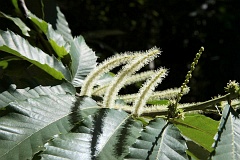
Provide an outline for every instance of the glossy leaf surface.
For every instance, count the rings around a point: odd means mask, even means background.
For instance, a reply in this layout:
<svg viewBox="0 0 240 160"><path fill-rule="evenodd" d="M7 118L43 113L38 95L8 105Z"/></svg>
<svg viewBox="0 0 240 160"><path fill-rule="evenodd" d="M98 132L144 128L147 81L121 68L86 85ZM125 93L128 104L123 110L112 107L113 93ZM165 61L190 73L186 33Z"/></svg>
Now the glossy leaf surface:
<svg viewBox="0 0 240 160"><path fill-rule="evenodd" d="M58 60L54 57L52 55L52 57L45 53L41 50L30 45L28 41L27 41L23 38L10 31L1 31L0 29L0 50L1 50L14 55L28 61L33 64L40 68L52 76L57 79L70 79L70 74L69 72L62 63L62 62Z"/></svg>
<svg viewBox="0 0 240 160"><path fill-rule="evenodd" d="M184 139L181 135L179 130L172 124L168 123L164 120L160 118L157 118L149 123L145 130L141 133L141 137L137 139L136 143L130 148L130 153L127 157L126 159L133 159L137 160L144 159L156 160L156 159L160 160L165 159L176 159L174 158L185 160L183 159L188 159L186 153L187 148L186 143Z"/></svg>
<svg viewBox="0 0 240 160"><path fill-rule="evenodd" d="M215 150L214 154L212 158L214 160L227 159L236 160L240 159L240 120L239 115L231 106L227 104L224 108L220 122L219 129L218 127L218 132L215 136L214 138L215 142L212 146L216 149Z"/></svg>
<svg viewBox="0 0 240 160"><path fill-rule="evenodd" d="M134 122L128 114L122 111L113 110L109 109L102 109L97 112L93 117L91 116L84 120L82 125L78 129L76 133L70 133L56 137L51 141L45 145L46 149L42 154L43 159L73 159L82 159L86 160L97 159L103 160L107 159L116 160L122 159L128 152L128 146L134 143L140 132L142 127L139 122Z"/></svg>

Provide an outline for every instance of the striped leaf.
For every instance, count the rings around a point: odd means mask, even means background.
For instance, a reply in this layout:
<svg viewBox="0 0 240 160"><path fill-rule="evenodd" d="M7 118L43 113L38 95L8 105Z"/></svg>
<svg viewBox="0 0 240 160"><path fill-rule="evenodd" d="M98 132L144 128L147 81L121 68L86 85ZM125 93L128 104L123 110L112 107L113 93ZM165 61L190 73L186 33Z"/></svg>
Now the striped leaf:
<svg viewBox="0 0 240 160"><path fill-rule="evenodd" d="M80 159L89 160L93 159L108 160L106 159L116 160L123 159L125 155L129 153L128 147L134 143L140 132L142 127L139 122L132 120L131 116L125 112L116 110L108 109L101 109L93 116L89 116L78 129L78 133L71 133L60 135L56 137L51 141L45 144L46 150L40 155L45 159L67 159L76 160Z"/></svg>
<svg viewBox="0 0 240 160"><path fill-rule="evenodd" d="M218 127L218 132L215 136L214 138L215 142L213 145L213 148L215 148L215 152L213 152L214 154L212 158L214 160L227 159L236 160L240 159L240 120L239 115L231 106L227 104L224 108L220 122L219 129Z"/></svg>
<svg viewBox="0 0 240 160"><path fill-rule="evenodd" d="M25 100L18 100L14 102L11 102L7 108L8 113L0 118L0 160L15 160L30 159L38 152L44 149L44 144L51 139L54 135L67 133L72 129L75 124L76 120L80 121L91 114L93 114L98 108L96 102L89 98L80 97L76 99L74 95L64 93L54 94L49 90L42 90L43 94L39 94L38 89L40 88L37 88L28 94L34 94L39 96L31 96L34 98L29 98Z"/></svg>
<svg viewBox="0 0 240 160"><path fill-rule="evenodd" d="M143 160L148 159L152 160L175 159L182 160L187 159L186 149L187 150L186 142L182 136L181 136L180 132L175 126L160 118L157 118L149 123L145 130L141 133L141 137L137 139L136 143L130 148L130 153L126 158L126 160L130 159L139 160Z"/></svg>

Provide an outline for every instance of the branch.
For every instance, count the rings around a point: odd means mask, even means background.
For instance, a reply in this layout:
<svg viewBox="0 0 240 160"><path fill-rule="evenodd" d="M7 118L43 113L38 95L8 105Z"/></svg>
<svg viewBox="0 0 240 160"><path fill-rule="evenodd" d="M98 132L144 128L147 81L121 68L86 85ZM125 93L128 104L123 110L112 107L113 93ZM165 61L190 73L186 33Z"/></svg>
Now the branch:
<svg viewBox="0 0 240 160"><path fill-rule="evenodd" d="M206 110L204 109L210 108L216 104L220 102L224 101L228 100L227 101L237 98L239 95L236 93L229 93L227 94L214 99L203 102L196 104L187 106L179 107L178 109L184 110L182 111L185 112L199 110ZM154 116L167 115L168 113L168 108L166 108L156 111L154 111L146 113L141 114L144 116L149 116L153 117Z"/></svg>
<svg viewBox="0 0 240 160"><path fill-rule="evenodd" d="M21 12L24 14L25 18L28 18L28 9L27 8L24 0L18 0L18 6Z"/></svg>

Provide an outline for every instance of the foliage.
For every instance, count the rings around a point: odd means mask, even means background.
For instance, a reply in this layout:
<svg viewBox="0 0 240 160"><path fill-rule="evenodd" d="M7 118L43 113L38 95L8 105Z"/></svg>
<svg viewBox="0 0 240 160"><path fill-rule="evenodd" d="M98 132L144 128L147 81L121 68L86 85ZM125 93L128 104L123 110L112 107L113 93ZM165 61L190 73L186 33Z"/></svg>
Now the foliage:
<svg viewBox="0 0 240 160"><path fill-rule="evenodd" d="M56 0L67 19L74 35L82 34L90 46L96 50L99 57L102 60L114 53L127 51L144 50L156 45L163 49L162 57L151 63L151 67L158 66L164 66L171 69L167 83L162 83L159 89L165 89L180 85L196 51L200 46L204 46L206 50L191 79L189 85L191 92L183 97L182 101L187 102L204 101L219 94L224 94L223 88L230 78L240 81L240 75L238 71L240 58L238 52L240 49L240 38L239 21L240 13L238 9L240 6L240 0L223 1L215 0L192 1L186 0L173 0L169 1L163 0L136 0L130 1L112 0L106 1L84 0L77 1L73 0ZM206 92L206 88L213 88ZM134 89L133 85L129 87Z"/></svg>
<svg viewBox="0 0 240 160"><path fill-rule="evenodd" d="M189 92L188 84L193 72L204 49L202 46L194 59L184 82L181 87L162 91L155 91L156 88L168 74L168 69L161 67L153 71L137 72L160 55L161 51L155 47L144 52L129 52L115 55L98 64L96 62L97 58L95 54L87 45L82 36L73 37L64 16L58 7L56 30L50 24L34 15L27 9L23 1L13 1L16 13L10 16L0 11L1 17L13 22L20 30L13 31L9 29L0 31L1 77L17 83L11 85L0 93L0 159L81 159L185 159L204 158L195 152L194 147L204 147L206 156L212 159L224 159L228 157L239 160L239 113L235 111L239 103L238 97L240 92L238 82L230 81L226 88L227 94L205 102L180 104L181 97ZM143 83L138 93L124 95L120 95L120 89L134 83ZM220 123L205 116L201 113L213 113L222 117ZM111 69L122 66L116 75L110 73ZM191 141L193 146L188 145Z"/></svg>

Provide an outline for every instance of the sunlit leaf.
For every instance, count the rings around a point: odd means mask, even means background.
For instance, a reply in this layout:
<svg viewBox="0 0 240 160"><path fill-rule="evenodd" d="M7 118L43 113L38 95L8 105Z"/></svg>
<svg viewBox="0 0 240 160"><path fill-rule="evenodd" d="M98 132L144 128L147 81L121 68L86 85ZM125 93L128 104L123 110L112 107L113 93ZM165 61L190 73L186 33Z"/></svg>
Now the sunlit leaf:
<svg viewBox="0 0 240 160"><path fill-rule="evenodd" d="M84 38L81 36L75 38L74 39L71 43L70 52L70 53L72 61L71 67L72 75L73 75L72 80L72 84L76 87L77 87L81 86L85 78L90 72L91 70L95 68L97 63L96 62L97 58L94 52L89 48L85 42Z"/></svg>
<svg viewBox="0 0 240 160"><path fill-rule="evenodd" d="M69 44L63 39L62 35L58 33L53 29L51 24L49 24L43 20L30 13L29 12L29 17L32 22L36 25L37 25L40 30L47 36L49 42L53 49L60 58L61 58L68 54L69 50Z"/></svg>
<svg viewBox="0 0 240 160"><path fill-rule="evenodd" d="M23 38L10 31L4 31L0 30L0 50L1 50L14 55L28 61L33 64L40 68L52 76L57 79L65 79L69 80L70 78L70 74L67 68L63 65L61 61L58 60L54 57L52 57L48 55L41 50L30 45L28 41L27 41Z"/></svg>
<svg viewBox="0 0 240 160"><path fill-rule="evenodd" d="M73 39L70 28L69 29L68 22L67 23L66 19L64 15L60 10L59 7L56 7L57 11L57 21L56 26L57 30L56 31L62 35L65 41L69 42L73 40Z"/></svg>
<svg viewBox="0 0 240 160"><path fill-rule="evenodd" d="M32 89L28 88L22 89L18 89L17 90L16 85L12 84L7 91L0 93L0 108L6 107L9 103L13 102L27 100L25 99L32 98L39 98L40 96L53 95L58 95L67 93L71 93L72 91L65 87L65 84L54 86L38 86ZM73 94L74 96L74 93Z"/></svg>
<svg viewBox="0 0 240 160"><path fill-rule="evenodd" d="M185 120L179 119L175 119L175 124L179 129L183 135L189 138L196 143L203 147L210 152L213 150L211 146L214 140L213 139L214 136L217 131L217 127L219 123L218 121L213 120L210 118L203 115L198 114L195 114L191 115L186 115L184 119Z"/></svg>
<svg viewBox="0 0 240 160"><path fill-rule="evenodd" d="M49 25L48 27L48 31L47 34L48 40L54 50L60 58L62 58L66 55L67 55L69 51L69 47L70 47L68 43L66 43L62 36L55 31L52 27L52 26Z"/></svg>

